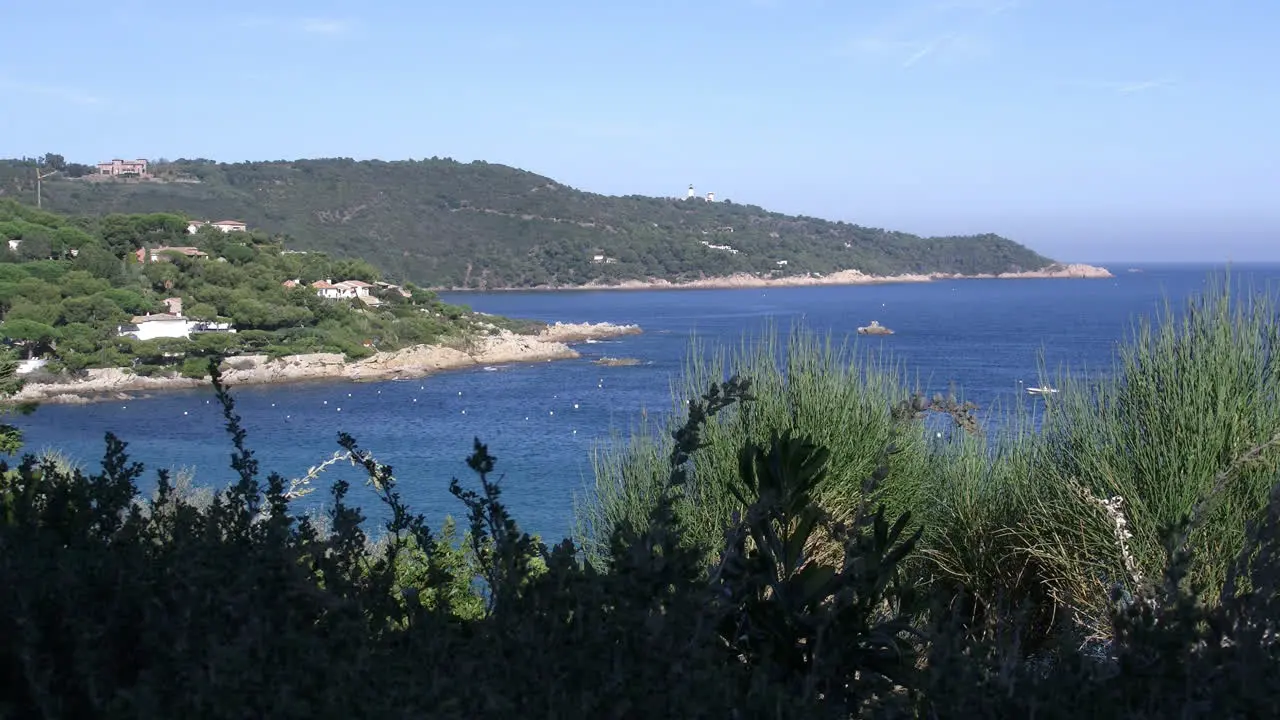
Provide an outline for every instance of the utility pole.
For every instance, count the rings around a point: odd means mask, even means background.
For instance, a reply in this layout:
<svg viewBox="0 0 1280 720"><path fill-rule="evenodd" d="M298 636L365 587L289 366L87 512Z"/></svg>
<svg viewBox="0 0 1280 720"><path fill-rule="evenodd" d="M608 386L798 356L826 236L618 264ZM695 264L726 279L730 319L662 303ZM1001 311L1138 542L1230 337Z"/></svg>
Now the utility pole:
<svg viewBox="0 0 1280 720"><path fill-rule="evenodd" d="M42 174L41 173L38 165L35 170L37 182L37 209L42 208L42 180L59 172L58 170L53 170L48 173Z"/></svg>

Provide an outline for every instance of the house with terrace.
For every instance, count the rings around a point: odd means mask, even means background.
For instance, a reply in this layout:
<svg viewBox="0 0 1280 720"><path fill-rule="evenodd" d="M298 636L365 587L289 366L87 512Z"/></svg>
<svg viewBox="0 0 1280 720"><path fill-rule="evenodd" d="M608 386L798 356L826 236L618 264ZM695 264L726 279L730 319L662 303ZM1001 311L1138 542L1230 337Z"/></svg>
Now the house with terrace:
<svg viewBox="0 0 1280 720"><path fill-rule="evenodd" d="M191 234L194 234L204 227L208 226L216 229L224 233L239 232L243 232L247 231L247 224L241 221L233 220L222 220L211 222L199 220L193 220L188 223L187 231Z"/></svg>
<svg viewBox="0 0 1280 720"><path fill-rule="evenodd" d="M236 332L231 323L223 323L193 320L182 315L180 311L133 316L128 325L118 326L118 335L131 337L142 341L160 338L176 338L189 339L192 334L207 332Z"/></svg>
<svg viewBox="0 0 1280 720"><path fill-rule="evenodd" d="M152 249L140 248L133 253L139 263L156 262L169 262L173 255L180 255L192 258L203 258L208 257L207 253L195 247L183 246L160 246Z"/></svg>
<svg viewBox="0 0 1280 720"><path fill-rule="evenodd" d="M328 279L311 283L311 287L316 290L317 294L321 297L329 299L361 299L370 297L370 290L374 285L358 280L347 280L334 283ZM292 281L296 287L297 281Z"/></svg>

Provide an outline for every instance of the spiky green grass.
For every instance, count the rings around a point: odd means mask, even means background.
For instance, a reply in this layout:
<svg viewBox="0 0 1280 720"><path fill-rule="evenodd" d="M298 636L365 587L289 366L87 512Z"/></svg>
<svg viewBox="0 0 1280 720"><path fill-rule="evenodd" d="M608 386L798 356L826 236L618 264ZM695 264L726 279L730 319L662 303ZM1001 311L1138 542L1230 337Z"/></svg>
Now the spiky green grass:
<svg viewBox="0 0 1280 720"><path fill-rule="evenodd" d="M667 476L668 436L685 398L734 373L752 379L755 402L716 417L706 430L707 448L695 456L691 483L677 508L690 538L711 553L737 507L728 489L736 482L737 452L747 440L764 442L772 431L791 428L832 449L831 475L821 491L822 504L837 519L856 506L866 477L883 461L891 470L876 499L892 514L909 511L926 532L913 568L920 582L943 582L964 587L979 609L1002 616L1025 611L1029 630L1044 635L1066 628L1084 636L1106 636L1109 599L1116 585L1129 589L1164 572L1166 530L1188 515L1196 517L1188 538L1196 558L1190 581L1217 592L1243 543L1246 523L1261 511L1280 462L1280 327L1268 293L1239 293L1228 278L1214 280L1178 314L1169 303L1155 319L1141 319L1107 372L1089 376L1063 371L1052 382L1061 392L1044 400L987 412L999 430L984 438L955 433L938 440L918 419L895 418L891 408L912 395L901 366L889 358L796 326L784 335L772 327L730 351L693 345L682 379L673 388L674 419L646 423L627 436L616 435L595 452L595 488L577 507L579 540L593 553L621 521L641 527Z"/></svg>

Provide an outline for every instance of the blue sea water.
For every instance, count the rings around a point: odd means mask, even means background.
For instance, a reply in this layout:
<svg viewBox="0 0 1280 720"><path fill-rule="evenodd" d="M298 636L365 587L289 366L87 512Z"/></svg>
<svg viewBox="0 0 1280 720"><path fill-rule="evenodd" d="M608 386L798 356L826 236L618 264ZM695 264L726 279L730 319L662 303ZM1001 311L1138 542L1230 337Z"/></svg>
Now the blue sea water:
<svg viewBox="0 0 1280 720"><path fill-rule="evenodd" d="M1138 274L1117 270L1114 280L972 280L866 286L664 291L457 294L445 298L485 312L553 321L638 323L644 334L577 346L582 359L443 373L417 380L368 383L325 382L236 389L237 406L264 471L295 478L334 453L338 431L347 431L395 471L403 497L435 526L446 513L460 516L462 508L447 492L450 477L472 480L464 461L478 436L497 457L506 499L522 527L554 540L571 533L574 496L591 486L591 449L614 431L634 427L642 414L669 410L671 388L681 371L694 333L706 346L737 346L745 334L758 333L771 321L782 329L798 319L812 329L843 337L873 319L897 331L893 337L858 340L859 346L884 347L930 390L945 390L954 381L966 398L986 407L1015 397L1022 383L1036 383L1041 352L1047 366L1103 371L1139 316L1152 316L1168 299L1177 305L1204 287L1214 270L1208 267L1147 266ZM164 392L147 398L82 405L48 405L16 422L24 431L28 451L56 448L91 467L100 459L108 429L127 442L133 458L149 467L192 468L199 482L221 487L231 481L230 444L209 390ZM322 477L353 481L352 501L376 516L378 507L357 469L337 464ZM1280 267L1234 267L1231 279L1267 291L1280 284ZM642 365L604 368L591 362L603 356L638 358Z"/></svg>

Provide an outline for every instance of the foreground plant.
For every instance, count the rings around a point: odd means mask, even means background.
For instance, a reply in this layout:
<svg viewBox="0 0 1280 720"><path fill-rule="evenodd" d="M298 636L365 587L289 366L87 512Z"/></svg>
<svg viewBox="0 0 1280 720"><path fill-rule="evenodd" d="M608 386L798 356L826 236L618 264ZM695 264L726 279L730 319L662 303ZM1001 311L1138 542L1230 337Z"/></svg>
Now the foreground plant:
<svg viewBox="0 0 1280 720"><path fill-rule="evenodd" d="M289 514L289 484L274 473L263 481L232 401L214 369L214 384L232 441L235 484L198 507L179 495L163 472L154 502L139 502L136 483L143 471L110 435L101 473L28 457L15 469L0 463L0 650L0 718L605 717L845 718L850 717L1165 717L1213 712L1228 717L1257 717L1275 705L1280 667L1274 635L1280 572L1280 490L1254 526L1221 602L1204 603L1177 569L1188 567L1178 549L1162 584L1116 600L1114 644L1105 657L1065 651L1046 666L1025 663L1016 639L972 631L952 596L934 595L929 613L903 569L922 534L876 501L878 485L892 481L892 453L861 484L862 503L846 519L832 517L815 497L830 469L830 451L808 434L785 430L739 446L732 494L741 511L727 526L714 564L682 535L691 476L710 449L707 427L725 410L751 411L752 384L731 377L690 402L686 422L673 431L665 484L644 522L614 527L604 565L588 562L570 540L550 548L524 533L504 505L494 457L478 439L468 462L479 484L450 483L468 512L470 548L453 547L449 531L434 534L399 498L400 477L345 433L338 444L363 470L390 514L376 543L364 534L362 513L346 504L349 484L335 481L326 526ZM818 533L839 541L839 554L811 552Z"/></svg>

